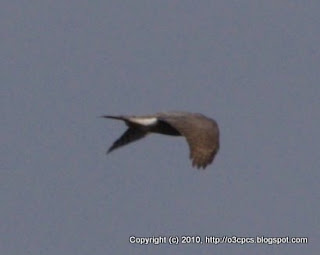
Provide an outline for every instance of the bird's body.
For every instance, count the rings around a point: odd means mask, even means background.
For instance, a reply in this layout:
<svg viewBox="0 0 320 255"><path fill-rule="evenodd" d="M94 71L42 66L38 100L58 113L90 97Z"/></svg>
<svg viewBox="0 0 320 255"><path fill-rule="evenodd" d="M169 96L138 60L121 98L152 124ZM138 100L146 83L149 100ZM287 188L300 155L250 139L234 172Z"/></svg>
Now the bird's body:
<svg viewBox="0 0 320 255"><path fill-rule="evenodd" d="M184 136L189 144L190 150L190 156L193 166L205 168L208 164L212 163L215 156L219 149L219 129L216 121L198 113L178 112L169 112L167 113L157 113L153 115L137 116L122 115L116 116L106 115L101 117L120 120L124 121L128 127L125 133L117 140L113 144L109 149L108 153L120 147L137 140L141 139L149 133L157 133L165 135L178 136Z"/></svg>

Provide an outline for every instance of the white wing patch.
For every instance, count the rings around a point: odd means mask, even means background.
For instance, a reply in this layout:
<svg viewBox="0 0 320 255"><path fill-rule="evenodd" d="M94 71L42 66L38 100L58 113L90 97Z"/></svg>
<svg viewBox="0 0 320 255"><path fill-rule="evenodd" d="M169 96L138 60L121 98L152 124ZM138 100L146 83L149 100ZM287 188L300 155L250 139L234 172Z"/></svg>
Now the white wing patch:
<svg viewBox="0 0 320 255"><path fill-rule="evenodd" d="M130 118L129 120L134 123L146 126L153 125L157 123L157 118L153 117L144 118L140 117L132 117L134 118Z"/></svg>

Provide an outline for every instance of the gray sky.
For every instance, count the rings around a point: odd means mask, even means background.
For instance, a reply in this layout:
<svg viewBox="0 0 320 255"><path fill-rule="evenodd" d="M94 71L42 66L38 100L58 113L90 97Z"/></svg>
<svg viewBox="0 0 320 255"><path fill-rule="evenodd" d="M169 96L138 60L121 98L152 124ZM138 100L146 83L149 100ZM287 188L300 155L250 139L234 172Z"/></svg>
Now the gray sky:
<svg viewBox="0 0 320 255"><path fill-rule="evenodd" d="M320 228L319 185L320 147L319 143L320 105L320 1L223 1L82 1L11 1L3 0L0 7L1 151L0 192L0 254L141 254L146 253L163 254L314 254L319 248ZM204 171L193 169L188 158L189 151L185 139L154 135L105 156L105 152L112 143L125 129L124 123L96 118L103 114L144 114L168 110L180 110L204 113L218 121L221 131L221 149L212 165ZM131 234L140 237L181 235L256 237L309 237L309 244L256 245L219 244L141 245L128 243Z"/></svg>

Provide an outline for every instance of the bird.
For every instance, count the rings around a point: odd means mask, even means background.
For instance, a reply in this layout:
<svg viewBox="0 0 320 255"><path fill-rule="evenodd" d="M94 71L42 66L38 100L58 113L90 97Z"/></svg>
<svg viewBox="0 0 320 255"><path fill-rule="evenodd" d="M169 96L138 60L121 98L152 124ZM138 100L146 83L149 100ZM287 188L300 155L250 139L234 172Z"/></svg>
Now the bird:
<svg viewBox="0 0 320 255"><path fill-rule="evenodd" d="M172 136L184 136L189 146L190 152L189 157L192 162L192 166L201 169L205 169L208 165L212 163L220 147L219 134L219 128L216 121L200 113L180 112L166 112L140 116L132 115L103 115L102 118L114 119L124 121L128 128L112 145L108 150L107 154L118 148L143 138L150 133L155 133Z"/></svg>

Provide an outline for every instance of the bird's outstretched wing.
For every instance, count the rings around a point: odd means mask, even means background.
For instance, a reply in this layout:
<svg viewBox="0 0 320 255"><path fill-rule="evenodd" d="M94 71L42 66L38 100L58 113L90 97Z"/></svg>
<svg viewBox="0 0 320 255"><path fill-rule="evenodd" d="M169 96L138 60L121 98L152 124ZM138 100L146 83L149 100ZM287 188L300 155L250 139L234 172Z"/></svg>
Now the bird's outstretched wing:
<svg viewBox="0 0 320 255"><path fill-rule="evenodd" d="M108 149L107 153L109 153L114 150L120 147L135 141L140 139L144 137L147 133L143 130L138 128L133 127L129 127L121 137L114 142L112 146Z"/></svg>
<svg viewBox="0 0 320 255"><path fill-rule="evenodd" d="M188 143L190 150L190 158L192 161L192 165L198 168L204 168L213 161L214 158L219 149L219 131L217 123L213 120L206 117L200 114L191 114L193 115L181 116L158 116L159 121L163 121L170 125L181 133L186 139Z"/></svg>

